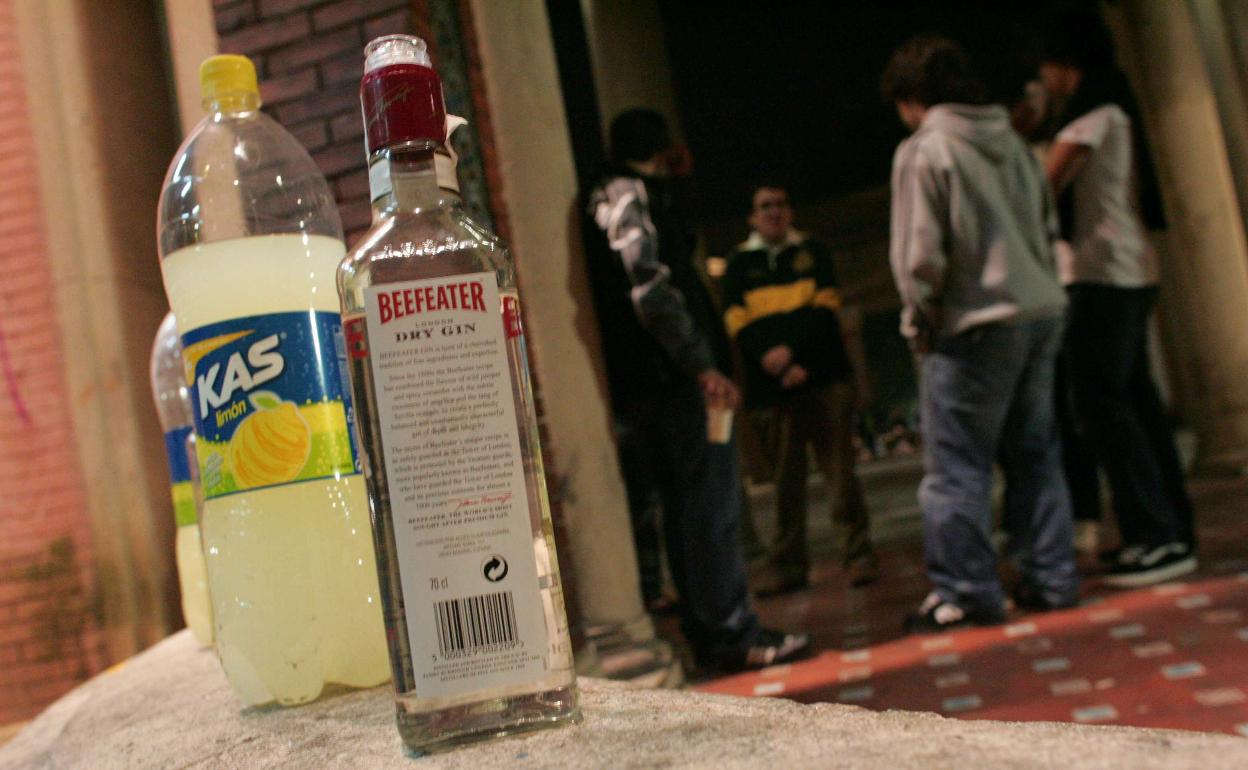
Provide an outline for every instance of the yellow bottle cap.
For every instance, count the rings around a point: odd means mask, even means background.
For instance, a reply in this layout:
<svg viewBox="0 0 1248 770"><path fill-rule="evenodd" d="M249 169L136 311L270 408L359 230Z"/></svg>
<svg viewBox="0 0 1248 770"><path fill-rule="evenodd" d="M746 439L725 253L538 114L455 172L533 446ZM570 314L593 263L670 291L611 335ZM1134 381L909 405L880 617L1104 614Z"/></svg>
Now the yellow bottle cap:
<svg viewBox="0 0 1248 770"><path fill-rule="evenodd" d="M210 57L203 62L200 67L201 97L204 106L227 99L235 99L250 96L259 97L259 92L256 71L252 61L243 55L223 54Z"/></svg>

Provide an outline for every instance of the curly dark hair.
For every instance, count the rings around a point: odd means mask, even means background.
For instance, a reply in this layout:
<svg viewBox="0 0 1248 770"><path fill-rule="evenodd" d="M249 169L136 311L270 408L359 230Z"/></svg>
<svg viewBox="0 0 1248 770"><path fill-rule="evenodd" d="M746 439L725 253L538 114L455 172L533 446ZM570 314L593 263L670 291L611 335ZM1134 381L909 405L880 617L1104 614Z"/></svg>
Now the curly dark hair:
<svg viewBox="0 0 1248 770"><path fill-rule="evenodd" d="M987 100L987 89L973 70L969 56L963 48L951 39L939 34L925 33L912 38L894 51L881 77L881 95L886 102L916 101L926 107L949 102L969 104L984 104Z"/></svg>

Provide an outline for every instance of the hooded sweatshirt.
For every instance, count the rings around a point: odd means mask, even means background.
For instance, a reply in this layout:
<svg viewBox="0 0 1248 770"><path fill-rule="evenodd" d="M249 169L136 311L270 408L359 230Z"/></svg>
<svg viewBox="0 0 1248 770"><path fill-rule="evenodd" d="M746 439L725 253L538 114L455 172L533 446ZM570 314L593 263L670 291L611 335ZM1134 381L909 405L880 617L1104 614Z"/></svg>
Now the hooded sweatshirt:
<svg viewBox="0 0 1248 770"><path fill-rule="evenodd" d="M1011 127L1004 107L940 104L930 108L915 134L900 144L895 154L892 178L890 262L903 305L901 331L905 337L929 344L980 325L1059 316L1067 301L1056 274L1054 245L1059 229L1047 183L1036 159Z"/></svg>

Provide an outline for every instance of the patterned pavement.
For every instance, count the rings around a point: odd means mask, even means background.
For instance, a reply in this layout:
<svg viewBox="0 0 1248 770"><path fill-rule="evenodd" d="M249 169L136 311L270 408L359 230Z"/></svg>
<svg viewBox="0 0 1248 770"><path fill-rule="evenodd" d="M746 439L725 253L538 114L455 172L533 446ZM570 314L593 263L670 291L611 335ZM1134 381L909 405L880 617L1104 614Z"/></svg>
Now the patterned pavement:
<svg viewBox="0 0 1248 770"><path fill-rule="evenodd" d="M1248 735L1248 516L1248 479L1191 482L1201 534L1201 570L1184 581L1133 591L1117 591L1099 584L1095 562L1085 563L1084 601L1077 609L1043 614L1014 614L1004 626L963 630L937 636L902 636L901 619L926 593L920 544L914 534L879 545L885 578L867 589L845 589L836 560L828 552L816 567L810 590L755 602L766 625L805 629L813 633L818 651L807 661L699 683L697 689L728 694L784 697L803 702L844 702L869 708L924 710L967 719L1064 721L1189 729ZM672 620L661 623L666 635L675 634Z"/></svg>

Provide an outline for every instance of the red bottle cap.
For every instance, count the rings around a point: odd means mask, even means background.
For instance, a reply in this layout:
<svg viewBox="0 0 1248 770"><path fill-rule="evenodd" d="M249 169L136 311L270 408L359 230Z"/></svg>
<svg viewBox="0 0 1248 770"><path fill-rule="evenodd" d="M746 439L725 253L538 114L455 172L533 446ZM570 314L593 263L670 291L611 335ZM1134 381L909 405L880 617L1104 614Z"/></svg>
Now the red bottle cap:
<svg viewBox="0 0 1248 770"><path fill-rule="evenodd" d="M389 35L372 40L365 48L365 71L361 86L361 102L365 121L366 147L370 156L379 150L403 144L427 143L431 147L446 143L446 110L440 78L432 66L425 42L418 37L407 35Z"/></svg>

